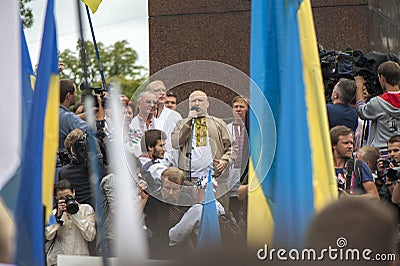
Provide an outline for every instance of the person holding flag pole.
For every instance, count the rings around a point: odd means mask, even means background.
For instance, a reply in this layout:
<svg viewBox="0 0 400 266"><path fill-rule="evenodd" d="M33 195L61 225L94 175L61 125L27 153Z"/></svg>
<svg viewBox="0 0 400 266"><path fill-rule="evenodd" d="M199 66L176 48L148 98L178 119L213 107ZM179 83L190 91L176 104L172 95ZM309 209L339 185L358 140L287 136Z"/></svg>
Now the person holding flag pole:
<svg viewBox="0 0 400 266"><path fill-rule="evenodd" d="M211 177L211 170L210 170L207 178L205 175L196 182L197 194L198 203L191 206L187 212L183 216L179 223L177 224L169 230L170 246L186 249L188 247L192 248L196 247L201 250L221 247L221 240L218 216L225 214L224 207L215 199L215 195L217 186L217 181ZM196 243L193 243L191 238L192 232L197 238Z"/></svg>

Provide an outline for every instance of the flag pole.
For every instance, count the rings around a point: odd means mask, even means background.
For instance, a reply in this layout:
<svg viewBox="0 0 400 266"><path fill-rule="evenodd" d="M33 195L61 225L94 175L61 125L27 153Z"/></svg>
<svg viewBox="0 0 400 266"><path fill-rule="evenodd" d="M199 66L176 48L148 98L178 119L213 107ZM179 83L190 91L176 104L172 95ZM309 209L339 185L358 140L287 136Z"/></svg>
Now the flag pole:
<svg viewBox="0 0 400 266"><path fill-rule="evenodd" d="M107 255L108 257L108 250L106 242L106 234L104 214L101 204L102 200L102 195L100 187L100 173L99 162L97 156L95 139L94 130L94 120L93 107L94 105L93 100L90 96L85 99L85 105L87 105L87 114L88 132L89 134L88 139L89 147L88 151L91 174L90 178L92 190L94 194L96 210L95 212L97 220L98 225L97 234L100 238L100 246L102 250L101 254L103 263L104 266L108 266ZM87 69L84 39L82 21L80 6L80 0L77 0L77 9L78 15L79 29L81 40L81 49L82 61L84 73L84 80L86 88L88 94L90 90L88 85L87 74Z"/></svg>
<svg viewBox="0 0 400 266"><path fill-rule="evenodd" d="M93 41L94 46L98 63L99 68L102 82L103 89L106 90L106 84L103 70L101 62L98 48L97 43L95 36L93 27L89 10L89 6L85 5L86 9L86 11L89 23Z"/></svg>

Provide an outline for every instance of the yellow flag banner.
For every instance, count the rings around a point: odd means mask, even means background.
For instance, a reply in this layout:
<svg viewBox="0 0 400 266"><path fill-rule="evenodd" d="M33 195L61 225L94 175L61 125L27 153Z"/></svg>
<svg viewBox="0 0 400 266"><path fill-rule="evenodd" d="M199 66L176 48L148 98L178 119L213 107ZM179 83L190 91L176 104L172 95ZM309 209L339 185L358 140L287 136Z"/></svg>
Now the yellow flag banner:
<svg viewBox="0 0 400 266"><path fill-rule="evenodd" d="M86 4L90 9L93 12L91 13L95 13L97 10L99 6L102 1L103 0L82 0L82 2Z"/></svg>

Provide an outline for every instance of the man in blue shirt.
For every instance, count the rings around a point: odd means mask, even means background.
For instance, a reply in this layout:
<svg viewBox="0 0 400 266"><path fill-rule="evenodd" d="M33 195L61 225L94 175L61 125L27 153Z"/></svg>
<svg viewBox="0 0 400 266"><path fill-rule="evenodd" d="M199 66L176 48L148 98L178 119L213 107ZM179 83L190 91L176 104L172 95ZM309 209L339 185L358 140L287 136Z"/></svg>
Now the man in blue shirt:
<svg viewBox="0 0 400 266"><path fill-rule="evenodd" d="M70 132L76 128L81 129L84 133L87 129L87 123L84 119L85 117L85 113L79 115L79 116L69 110L71 106L75 105L77 96L77 90L76 86L72 80L64 79L60 81L60 98L59 121L59 149L64 148L64 142L66 137ZM101 101L100 96L97 95L99 106L98 112L96 116L96 120L104 120L104 110Z"/></svg>
<svg viewBox="0 0 400 266"><path fill-rule="evenodd" d="M343 125L348 127L355 132L358 125L358 116L356 110L349 104L355 99L356 85L355 81L343 78L341 78L334 88L331 97L333 104L327 104L327 110L328 116L329 128L339 125Z"/></svg>

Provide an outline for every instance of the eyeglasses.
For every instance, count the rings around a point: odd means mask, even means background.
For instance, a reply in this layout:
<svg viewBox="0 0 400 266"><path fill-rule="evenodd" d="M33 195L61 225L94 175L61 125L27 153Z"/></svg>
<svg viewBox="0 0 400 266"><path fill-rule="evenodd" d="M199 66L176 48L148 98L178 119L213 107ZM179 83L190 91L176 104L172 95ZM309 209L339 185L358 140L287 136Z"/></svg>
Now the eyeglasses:
<svg viewBox="0 0 400 266"><path fill-rule="evenodd" d="M145 103L145 104L149 105L153 105L157 104L157 101L146 100Z"/></svg>

